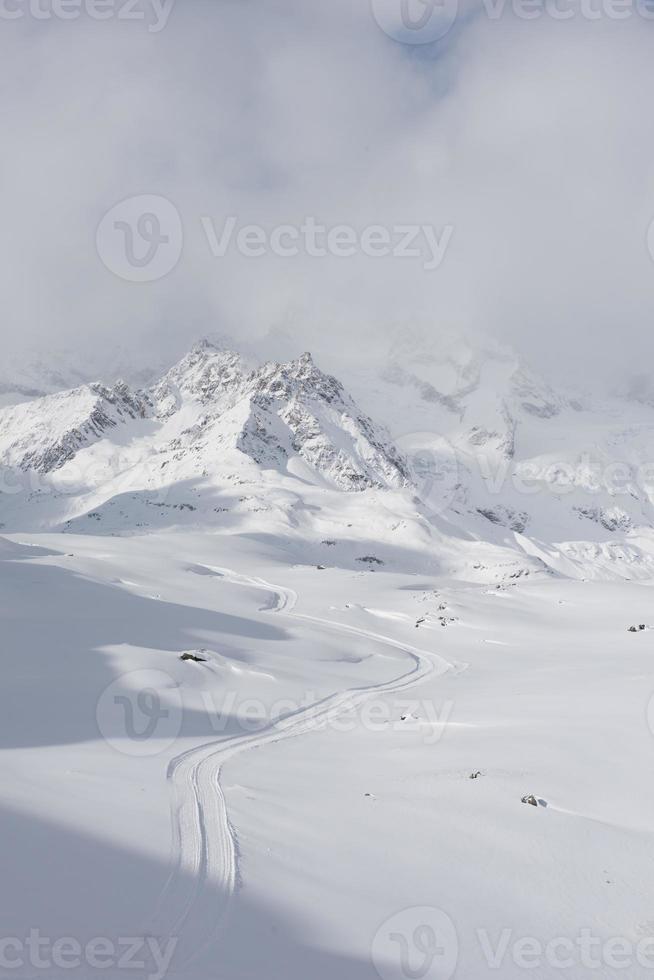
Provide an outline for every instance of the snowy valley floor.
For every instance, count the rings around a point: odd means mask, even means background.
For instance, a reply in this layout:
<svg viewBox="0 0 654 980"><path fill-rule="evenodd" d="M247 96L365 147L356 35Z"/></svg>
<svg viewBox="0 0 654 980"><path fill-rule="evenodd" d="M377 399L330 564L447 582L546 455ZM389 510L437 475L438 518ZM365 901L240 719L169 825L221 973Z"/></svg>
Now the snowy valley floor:
<svg viewBox="0 0 654 980"><path fill-rule="evenodd" d="M2 806L2 931L3 977L159 977L300 980L519 977L654 977L654 784L651 778L654 742L647 715L654 688L652 631L627 632L632 624L654 625L650 584L524 577L499 588L393 566L352 569L297 564L254 536L180 531L128 537L69 534L13 534L0 541L0 620L4 658L0 698ZM141 937L149 961L138 970L117 961L126 937ZM67 936L84 946L99 936L107 940L102 970L97 946L75 966L75 947L53 946ZM32 929L47 938L40 967L24 942ZM522 804L529 793L548 805ZM181 661L185 651L204 659Z"/></svg>

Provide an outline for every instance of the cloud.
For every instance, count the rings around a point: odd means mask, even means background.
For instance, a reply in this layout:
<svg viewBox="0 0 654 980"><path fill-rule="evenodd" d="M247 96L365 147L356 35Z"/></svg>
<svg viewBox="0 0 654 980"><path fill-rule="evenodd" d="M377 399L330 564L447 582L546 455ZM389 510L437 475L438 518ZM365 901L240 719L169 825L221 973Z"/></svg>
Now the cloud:
<svg viewBox="0 0 654 980"><path fill-rule="evenodd" d="M31 14L2 24L0 51L3 67L2 237L0 267L5 348L73 346L95 352L126 344L145 361L155 345L180 350L201 334L217 330L250 340L267 335L330 353L332 360L378 351L405 325L430 331L480 331L512 342L548 371L611 379L638 370L654 352L649 326L654 305L654 264L647 248L647 230L654 213L653 133L648 120L648 94L652 91L651 22L640 16L590 20L576 7L572 19L522 19L507 5L496 19L482 7L466 7L444 39L429 45L398 44L381 29L367 4L341 0L178 0L162 30L152 32L147 20L36 20ZM159 195L173 203L183 222L183 246L176 266L161 280L139 284L107 270L96 250L96 229L108 209L133 195ZM451 234L438 268L425 269L425 240L416 256L366 254L361 241L374 225L389 232L412 224ZM283 225L302 230L308 217L327 228L344 225L357 237L353 255L309 255L304 242L293 257L273 253L269 236ZM219 235L231 215L238 229L255 224L267 235L263 256L247 256L232 245L223 257L213 256L206 234L207 219Z"/></svg>

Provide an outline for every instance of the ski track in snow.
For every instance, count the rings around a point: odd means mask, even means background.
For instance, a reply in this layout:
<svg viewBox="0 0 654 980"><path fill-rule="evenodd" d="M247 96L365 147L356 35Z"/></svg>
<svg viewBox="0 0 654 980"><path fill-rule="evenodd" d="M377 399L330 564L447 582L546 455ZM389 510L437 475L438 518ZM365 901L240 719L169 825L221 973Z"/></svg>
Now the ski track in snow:
<svg viewBox="0 0 654 980"><path fill-rule="evenodd" d="M239 753L318 730L333 717L356 708L372 695L394 693L414 686L436 671L440 675L455 667L439 656L368 630L294 612L298 596L293 590L215 566L206 566L230 583L265 590L271 594L272 602L260 610L283 615L345 634L360 636L375 642L402 650L413 660L412 668L394 680L367 687L353 688L333 694L272 723L255 733L212 741L184 752L170 761L167 774L171 789L172 843L173 864L153 917L148 924L146 933L167 940L176 937L175 969L186 965L215 942L223 928L239 883L239 850L220 780L224 764Z"/></svg>

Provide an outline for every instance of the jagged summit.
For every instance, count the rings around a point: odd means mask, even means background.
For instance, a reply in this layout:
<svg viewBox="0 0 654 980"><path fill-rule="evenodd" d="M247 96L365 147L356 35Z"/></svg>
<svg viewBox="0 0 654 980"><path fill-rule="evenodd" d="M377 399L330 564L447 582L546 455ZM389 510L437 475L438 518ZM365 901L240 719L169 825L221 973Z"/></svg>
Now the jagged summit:
<svg viewBox="0 0 654 980"><path fill-rule="evenodd" d="M159 418L189 415L192 424L176 436L173 448L177 464L181 462L185 447L202 463L204 472L216 467L216 455L236 451L264 468L293 471L295 459L311 468L317 477L343 490L405 485L408 478L407 466L386 432L361 411L337 379L319 370L308 352L287 363L269 362L259 367L250 366L241 355L205 343L196 347L178 363L150 394Z"/></svg>
<svg viewBox="0 0 654 980"><path fill-rule="evenodd" d="M248 486L252 494L302 500L314 490L363 491L407 488L409 504L430 515L441 514L483 540L525 534L541 541L605 541L654 524L654 493L646 479L654 421L654 409L638 402L579 403L552 388L507 351L481 353L462 344L448 353L416 348L395 357L392 368L361 376L352 368L343 381L320 368L308 351L287 361L259 364L209 339L198 343L152 385L140 390L121 381L109 386L96 381L0 410L0 476L5 471L13 495L0 495L5 522L8 508L18 514L22 505L43 507L49 522L94 511L126 495L125 526L141 526L132 512L134 497L194 488L206 501L230 488Z"/></svg>
<svg viewBox="0 0 654 980"><path fill-rule="evenodd" d="M408 468L386 431L361 411L337 379L321 371L315 364L310 353L306 352L295 360L282 364L270 362L252 373L246 381L244 396L251 408L239 435L238 448L261 464L271 457L288 460L295 454L341 489L362 489L375 486L402 486L408 482Z"/></svg>
<svg viewBox="0 0 654 980"><path fill-rule="evenodd" d="M248 368L241 355L229 350L219 349L206 339L194 346L191 351L169 370L160 381L151 388L148 394L155 407L156 414L161 418L165 418L178 411L185 399L195 399L204 404L218 403L231 394L240 390L248 373Z"/></svg>
<svg viewBox="0 0 654 980"><path fill-rule="evenodd" d="M221 477L238 467L239 457L245 457L262 468L275 469L286 475L296 475L296 460L320 482L345 490L404 485L408 478L406 464L386 432L361 411L337 379L320 371L308 352L287 363L270 362L258 367L250 364L243 356L206 340L199 342L152 387L137 393L122 381L109 388L99 384L87 385L0 411L0 466L49 473L100 443L92 458L103 450L121 468L124 444L130 444L129 465L131 472L147 461L150 473L154 461L167 480L211 475ZM117 451L112 450L113 430L128 426L136 420L148 420L146 430L129 429L119 437Z"/></svg>
<svg viewBox="0 0 654 980"><path fill-rule="evenodd" d="M322 398L328 401L346 397L343 387L337 379L322 372L316 365L310 353L306 352L296 359L285 363L268 362L252 374L250 379L253 386L260 394L280 398L291 398L300 393L308 397Z"/></svg>

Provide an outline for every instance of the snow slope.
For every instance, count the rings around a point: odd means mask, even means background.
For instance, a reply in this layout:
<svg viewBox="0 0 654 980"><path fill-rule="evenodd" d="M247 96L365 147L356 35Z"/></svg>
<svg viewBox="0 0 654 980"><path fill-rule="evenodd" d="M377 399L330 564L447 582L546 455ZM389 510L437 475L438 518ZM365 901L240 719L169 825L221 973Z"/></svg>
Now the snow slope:
<svg viewBox="0 0 654 980"><path fill-rule="evenodd" d="M334 980L556 977L646 978L654 968L654 927L650 907L652 790L646 764L654 745L651 594L654 548L647 466L654 409L641 400L594 401L554 391L503 349L480 352L460 343L447 350L396 349L391 364L350 365L342 384L308 357L260 366L239 354L201 343L145 390L92 383L0 410L0 618L4 667L0 698L3 858L2 916L8 977L125 977L126 937L133 937L130 976L187 980ZM35 929L43 940L37 960L28 940ZM87 952L103 941L104 963Z"/></svg>
<svg viewBox="0 0 654 980"><path fill-rule="evenodd" d="M3 634L8 657L2 693L3 830L13 847L5 854L3 920L8 935L23 937L31 926L47 937L149 937L164 949L175 939L170 977L349 977L402 976L401 943L384 941L385 930L405 938L416 970L422 961L413 937L425 906L443 913L455 928L439 978L454 954L457 977L521 977L519 939L576 941L587 929L601 944L617 936L634 945L652 933L649 908L650 820L654 796L642 769L653 742L648 723L649 633L629 634L626 626L647 618L649 587L632 583L580 583L561 578L521 579L499 590L412 568L411 560L374 571L300 566L248 536L180 531L137 536L13 535L0 556ZM185 708L179 733L157 729L144 754L125 728L120 696L138 709L139 671L157 682L173 719L177 697ZM599 949L599 976L645 977L644 966L619 971ZM123 972L49 969L47 976L120 976ZM487 962L487 944L500 948L500 971ZM536 976L559 976L544 954ZM519 802L531 792L549 804L536 809ZM586 975L578 946L571 975ZM198 664L178 659L190 649L206 659ZM156 975L154 962L130 975Z"/></svg>

